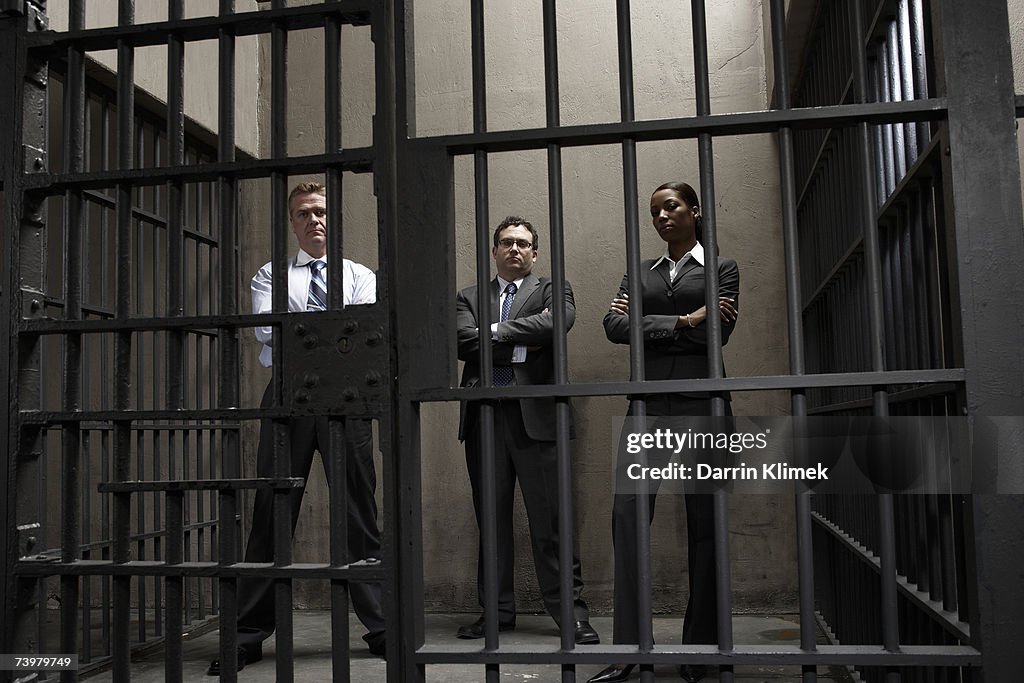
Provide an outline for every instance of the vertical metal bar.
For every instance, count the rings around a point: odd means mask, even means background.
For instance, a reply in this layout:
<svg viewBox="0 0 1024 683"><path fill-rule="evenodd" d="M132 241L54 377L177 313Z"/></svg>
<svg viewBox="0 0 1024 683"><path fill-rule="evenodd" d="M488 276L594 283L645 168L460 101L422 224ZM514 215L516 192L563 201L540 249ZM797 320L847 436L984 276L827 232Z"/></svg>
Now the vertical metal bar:
<svg viewBox="0 0 1024 683"><path fill-rule="evenodd" d="M167 627L165 646L165 668L164 673L166 681L179 682L183 680L182 615L181 603L184 578L179 575L166 577L167 596L168 600ZM170 565L181 564L184 560L184 529L183 524L185 496L185 491L169 491L165 493L167 546L166 563Z"/></svg>
<svg viewBox="0 0 1024 683"><path fill-rule="evenodd" d="M480 404L481 514L480 540L484 562L483 570L484 588L485 650L498 649L498 613L496 495L494 428L495 411L493 402L485 401ZM477 312L480 337L480 373L482 387L493 386L493 354L490 337L491 312L490 295L490 260L488 247L490 243L488 169L486 152L478 149L474 154L476 244ZM487 127L485 46L484 35L484 6L482 0L474 0L471 5L471 42L473 121L474 133L485 132ZM500 667L496 664L486 664L485 673L487 683L498 683L500 676Z"/></svg>
<svg viewBox="0 0 1024 683"><path fill-rule="evenodd" d="M897 26L897 40L896 53L899 58L901 89L904 100L914 100L918 95L915 89L912 46L912 33L909 0L900 0L899 9L899 16L896 22ZM910 167L917 159L920 147L917 132L917 124L913 122L904 123L904 137L907 147L907 166Z"/></svg>
<svg viewBox="0 0 1024 683"><path fill-rule="evenodd" d="M61 559L66 565L80 560L80 474L79 467L81 434L79 423L71 422L64 426L61 433L62 471ZM64 319L69 320L82 320L82 234L86 227L85 209L81 190L65 192L64 211ZM65 151L64 170L69 173L84 171L85 86L84 55L80 48L72 46L67 49L67 77L65 91ZM80 333L67 333L64 338L62 411L71 412L81 410L81 393L82 337ZM79 578L67 575L61 577L61 619L60 652L78 652L78 626ZM85 25L85 0L73 0L69 5L69 30L82 30ZM62 681L77 681L77 672L61 672Z"/></svg>
<svg viewBox="0 0 1024 683"><path fill-rule="evenodd" d="M644 352L644 340L642 330L642 306L641 255L640 251L637 159L635 138L623 138L622 145L624 223L628 289L633 294L629 311L630 379L636 381L645 379ZM637 583L635 587L637 644L640 652L649 652L654 646L651 599L650 514L649 484L645 479L637 483L636 500L636 545ZM631 10L629 0L617 0L617 29L620 117L623 122L635 121L635 108L632 47L631 38ZM647 407L645 399L630 400L629 414L638 419L646 419ZM650 683L654 679L653 667L641 664L640 681ZM638 462L645 467L647 455L645 450L638 454Z"/></svg>
<svg viewBox="0 0 1024 683"><path fill-rule="evenodd" d="M860 169L865 190L862 211L864 238L864 259L866 267L869 329L869 346L871 354L871 368L876 371L885 370L884 345L884 327L882 317L881 267L879 255L878 228L874 217L878 204L873 192L874 164L872 160L870 134L867 122L858 123L861 152ZM890 652L899 651L898 612L896 578L893 500L891 494L880 494L877 501L879 517L878 523L881 588L881 604L882 644ZM862 103L867 102L867 59L864 48L864 20L862 4L854 0L852 6L852 27L854 38L854 80L855 102ZM888 416L887 389L883 386L872 387L874 416L882 417ZM887 683L899 681L900 675L896 669L889 669L885 676Z"/></svg>
<svg viewBox="0 0 1024 683"><path fill-rule="evenodd" d="M382 24L375 39L378 80L377 108L383 114L394 111L393 117L384 116L378 141L388 143L378 149L376 178L384 200L379 202L382 295L377 298L393 315L392 329L398 352L391 357L391 370L399 378L394 399L379 423L384 478L384 559L392 565L392 583L385 587L385 614L387 625L389 682L425 680L425 666L412 655L424 642L422 487L419 402L409 400L408 389L445 381L454 375L456 352L449 336L455 320L455 297L428 298L426 312L415 272L426 272L441 292L455 289L454 264L450 258L423 260L422 251L449 256L455 239L453 160L443 147L421 145L410 139L415 132L415 78L414 21L411 1L395 0L383 4ZM415 215L421 227L432 226L441 230L414 229L398 244L398 216ZM428 367L418 361L425 349L449 348ZM450 323L425 330L421 325L423 313ZM409 235L422 235L416 249L409 249Z"/></svg>
<svg viewBox="0 0 1024 683"><path fill-rule="evenodd" d="M790 375L802 375L806 373L805 360L802 298L800 292L800 272L798 224L796 210L795 167L792 128L783 126L779 131L779 154L786 286L787 322L790 356ZM803 492L797 494L795 499L800 630L800 645L804 652L816 651L815 594L812 524L810 513L810 493ZM783 0L771 0L771 28L776 108L785 111L791 107L786 44L785 9ZM806 393L802 390L793 390L791 394L791 407L794 418L800 425L807 414ZM816 666L802 666L802 679L803 683L814 683L817 679Z"/></svg>
<svg viewBox="0 0 1024 683"><path fill-rule="evenodd" d="M920 98L926 98L930 95L927 71L923 8L923 0L909 0L910 28L909 28L914 89L916 96ZM930 123L920 121L917 125L917 137L919 149L924 147L927 140L931 138Z"/></svg>
<svg viewBox="0 0 1024 683"><path fill-rule="evenodd" d="M173 180L167 183L167 315L172 317L184 315L184 276L183 265L184 247L183 228L185 207L184 202L184 189L181 181ZM168 112L166 130L168 145L167 166L180 166L185 163L184 142L184 83L185 49L184 41L177 34L169 33L167 40L167 68ZM182 331L174 330L166 333L167 344L166 391L167 410L182 409L184 397L184 337ZM169 0L169 21L178 21L184 18L184 0Z"/></svg>
<svg viewBox="0 0 1024 683"><path fill-rule="evenodd" d="M1020 187L1020 167L1017 152L1015 95L1008 9L1005 3L987 0L966 4L943 0L937 4L941 14L941 39L949 124L949 176L952 186L955 263L959 288L960 351L966 374L963 408L968 415L1021 415L1024 405L1020 389L1024 375L1024 353L1019 342L1024 284L1019 277L1006 277L1010 273L1017 273L1024 258L1024 237ZM1011 680L1019 674L1019 641L1001 624L1014 623L1024 595L1019 581L1012 579L1024 561L1019 528L1024 502L1020 495L975 495L964 500L967 601L972 643L982 651L983 681ZM1007 306L987 306L995 292ZM992 471L982 471L981 477L994 476Z"/></svg>
<svg viewBox="0 0 1024 683"><path fill-rule="evenodd" d="M109 295L110 269L110 243L111 223L108 219L112 211L104 208L100 237L100 270L101 274L100 305L105 308L112 308ZM105 334L101 336L100 351L99 376L105 380L100 383L100 405L103 410L112 409L110 383L106 378L112 377L110 336ZM103 156L102 170L113 169L111 128L117 124L111 113L112 99L106 95L103 100L103 123L101 144ZM100 586L100 632L105 635L108 631L111 600L109 577L98 577L94 582ZM99 433L100 444L99 471L100 481L110 481L110 467L109 456L112 430L103 429ZM89 519L99 519L99 534L101 539L110 539L110 496L101 496L98 514L90 510ZM83 647L84 660L88 663L92 659L91 638L84 638ZM100 559L110 560L109 543L104 542L100 551ZM110 638L103 637L101 649L102 654L109 654ZM91 633L92 624L90 619L83 622L83 633ZM83 594L83 600L91 606L92 598ZM116 207L113 222L116 228ZM116 187L113 195L116 202Z"/></svg>
<svg viewBox="0 0 1024 683"><path fill-rule="evenodd" d="M556 402L556 451L558 474L558 518L561 646L564 651L574 649L573 550L574 543L571 457L569 437L570 429L570 410L568 399L558 398ZM551 256L554 371L554 384L561 385L568 384L565 296L566 290L561 149L557 144L549 144L547 148L548 195ZM544 47L546 127L557 128L560 122L556 9L554 0L543 0L543 37ZM562 682L569 683L575 680L575 666L565 663L562 667Z"/></svg>
<svg viewBox="0 0 1024 683"><path fill-rule="evenodd" d="M287 84L288 28L283 22L274 22L271 29L271 156L275 159L284 159L287 155ZM292 585L290 579L277 579L275 583L275 603L277 634L276 676L278 681L289 683L293 680L293 644ZM278 488L274 493L273 519L274 537L274 566L281 567L292 563L290 491ZM272 223L273 268L272 297L272 309L274 313L288 312L288 288L287 233ZM276 477L287 476L291 467L287 421L275 421L274 428L273 468ZM271 176L271 211L276 220L289 215L288 194L288 177L284 172L274 171ZM283 356L280 342L283 331L276 325L273 332L273 391L276 406L284 405L283 388ZM283 9L286 3L282 0L274 0L272 8Z"/></svg>
<svg viewBox="0 0 1024 683"><path fill-rule="evenodd" d="M132 186L126 183L117 183L116 222L117 226L116 245L115 319L126 324L131 315L132 267ZM136 135L134 112L134 49L128 41L121 39L118 43L117 106L118 168L123 172L135 167L134 142ZM114 682L129 681L130 661L130 647L128 639L130 622L131 580L130 576L116 576L113 580L112 656ZM131 406L131 376L132 332L123 328L115 334L114 355L114 411L127 411ZM131 555L129 542L131 515L131 495L117 492L113 497L113 546L112 559L114 563L127 563ZM113 481L130 480L131 436L131 419L114 421ZM127 26L134 24L134 0L119 0L118 25Z"/></svg>
<svg viewBox="0 0 1024 683"><path fill-rule="evenodd" d="M6 458L0 473L2 521L0 548L3 565L1 591L3 622L0 626L0 647L5 652L30 651L42 621L38 616L38 607L45 605L45 600L39 600L41 580L29 584L16 577L14 567L23 552L19 525L42 522L39 489L43 429L24 430L18 417L20 410L40 409L42 395L39 382L43 344L39 337L19 336L20 318L23 314L17 302L20 291L37 293L36 303L42 301L44 271L42 265L46 219L45 201L24 191L21 183L24 173L19 162L27 145L47 150L47 118L26 115L38 106L37 111L48 112L48 64L29 57L26 49L27 17L0 16L0 57L9 73L0 79L0 99L7 104L0 108L0 126L11 134L4 136L0 175L4 191L3 240L4 296L0 297L0 323L6 326L0 338L0 368L6 377L18 379L2 383L0 397L6 399L9 410L0 425L2 443L14 457ZM45 540L40 532L36 539L41 543ZM29 313L39 313L38 305Z"/></svg>
<svg viewBox="0 0 1024 683"><path fill-rule="evenodd" d="M888 101L896 102L904 100L900 72L899 40L897 22L889 20L888 25L887 36L883 49L885 55L886 73L889 94ZM895 161L895 169L894 186L900 182L906 174L909 164L907 158L907 148L903 124L890 124L893 136L893 153Z"/></svg>
<svg viewBox="0 0 1024 683"><path fill-rule="evenodd" d="M219 274L219 313L224 317L238 314L238 271L237 238L238 228L237 205L238 183L231 176L221 176L217 179L219 247L218 258ZM235 37L233 31L221 27L218 33L218 141L217 160L222 163L235 161L235 89ZM218 403L220 408L239 407L239 378L240 374L238 329L231 327L223 327L218 330ZM229 662L237 654L237 580L220 575L216 581L220 600L220 639L219 662ZM239 541L235 519L238 513L238 492L233 489L225 489L218 494L218 533L217 558L221 566L237 562ZM238 426L219 429L221 449L221 476L225 478L241 478L240 434ZM235 14L235 0L220 0L218 13L222 16ZM224 673L229 681L237 675L229 669Z"/></svg>
<svg viewBox="0 0 1024 683"><path fill-rule="evenodd" d="M172 317L184 315L184 248L183 229L185 207L183 183L174 179L167 184L167 316ZM167 39L167 77L168 99L167 133L169 166L182 166L185 162L184 137L184 84L185 50L184 41L172 32ZM168 680L181 681L181 643L185 585L182 577L167 577L165 581L167 593L166 674ZM166 345L166 409L184 409L185 340L183 331L172 330L165 333ZM168 515L167 562L181 562L184 539L184 495L165 494ZM168 463L168 477L176 476L177 430L170 427L167 431ZM169 0L168 19L178 21L184 18L184 0ZM158 431L154 435L154 479L161 479L158 438ZM154 539L154 559L158 561L162 549L159 536ZM187 462L188 454L182 450L182 478L188 478ZM160 581L154 581L154 604L160 606ZM154 529L160 529L159 506L153 505ZM160 612L158 608L155 615L159 632ZM183 446L187 446L187 437L183 437Z"/></svg>
<svg viewBox="0 0 1024 683"><path fill-rule="evenodd" d="M705 322L707 329L708 378L721 378L723 366L721 318L719 312L719 278L713 143L711 133L701 133L698 138L698 145L705 256L705 302L708 313ZM728 519L728 496L723 490L714 493L716 596L719 650L726 653L733 650L731 578L730 568ZM698 117L711 115L705 0L691 2L694 65L696 92L696 112ZM724 416L726 412L726 400L719 394L711 397L712 416ZM725 683L731 683L733 679L733 667L724 665L719 668L719 679Z"/></svg>
<svg viewBox="0 0 1024 683"><path fill-rule="evenodd" d="M348 540L346 471L348 454L345 442L345 423L342 418L332 416L329 420L328 449L330 455L325 459L330 470L330 493L329 508L330 530L330 560L332 566L343 566L355 558L348 557ZM331 580L331 627L332 643L338 646L332 653L332 680L347 683L350 679L348 648L349 638L349 627L348 623L349 603L348 582L343 580Z"/></svg>
<svg viewBox="0 0 1024 683"><path fill-rule="evenodd" d="M347 522L348 492L346 484L347 450L344 437L346 424L339 418L331 417L329 421L329 466L332 472L330 479L329 515L331 523L330 546L331 565L340 566L355 558L348 558L348 526ZM325 19L324 83L325 111L324 121L325 137L325 154L330 155L339 153L342 149L341 72L341 23L336 14ZM336 267L328 267L327 305L330 310L340 310L344 304L343 260L344 234L342 202L342 173L339 167L328 166L326 173L327 206L330 237L327 244L328 262ZM332 656L332 676L335 681L348 682L350 678L348 650L349 634L348 614L349 610L349 594L347 581L331 581L331 614L332 642L338 645Z"/></svg>

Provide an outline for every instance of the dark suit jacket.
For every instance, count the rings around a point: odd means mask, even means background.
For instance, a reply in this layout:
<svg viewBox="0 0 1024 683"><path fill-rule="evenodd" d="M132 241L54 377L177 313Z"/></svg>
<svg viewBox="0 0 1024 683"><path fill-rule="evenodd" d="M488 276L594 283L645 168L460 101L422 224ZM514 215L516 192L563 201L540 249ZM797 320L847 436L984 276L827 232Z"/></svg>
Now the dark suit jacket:
<svg viewBox="0 0 1024 683"><path fill-rule="evenodd" d="M658 259L642 261L640 272L642 287L642 327L644 343L645 373L647 380L708 378L707 339L707 322L692 328L686 327L676 328L677 317L698 310L705 303L704 268L691 257L681 268L674 281L669 282L669 265L664 261L652 270L652 266ZM735 301L735 308L739 311L739 275L736 261L719 257L718 270L720 295L732 297ZM614 343L629 344L629 317L609 311L603 320L607 338ZM727 343L736 323L722 321L722 344ZM628 293L628 277L624 276L618 292ZM698 392L693 397L706 397L706 393ZM708 314L717 314L717 309Z"/></svg>
<svg viewBox="0 0 1024 683"><path fill-rule="evenodd" d="M553 286L550 280L530 274L524 280L514 299L508 321L498 323L498 339L492 343L494 365L512 365L515 385L549 384L554 381L554 361L552 348L553 330L552 300ZM472 387L480 384L479 349L477 306L477 287L472 285L457 294L457 330L458 358L465 363L460 387ZM541 441L555 441L555 399L521 399L520 404L525 430L530 438ZM470 429L476 426L478 406L471 402L462 402L459 438L464 441ZM565 314L567 331L575 322L575 303L570 283L565 282ZM495 279L490 282L491 322L499 320L498 302L499 298L498 283ZM520 344L540 349L527 351L525 363L511 363L514 347Z"/></svg>

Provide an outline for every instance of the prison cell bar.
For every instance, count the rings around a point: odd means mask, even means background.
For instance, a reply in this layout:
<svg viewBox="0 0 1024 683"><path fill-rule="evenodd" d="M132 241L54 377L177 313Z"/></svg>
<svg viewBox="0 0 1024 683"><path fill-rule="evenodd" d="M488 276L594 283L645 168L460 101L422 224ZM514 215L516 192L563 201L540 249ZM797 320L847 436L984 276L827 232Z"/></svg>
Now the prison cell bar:
<svg viewBox="0 0 1024 683"><path fill-rule="evenodd" d="M641 262L638 213L636 140L624 137L621 141L623 177L624 235L627 267L626 274L629 290L634 293L629 309L629 335L630 381L640 383L645 379L642 297L637 295L642 290L640 266ZM654 645L651 602L650 517L649 482L642 480L636 483L636 511L637 583L634 596L637 607L637 647L640 652L650 652ZM629 0L618 0L616 7L616 22L620 109L620 121L632 124L635 120L635 99L633 83L633 62L631 34L631 9ZM641 397L629 400L629 413L639 420L647 416L646 399ZM642 683L653 681L653 667L641 662L640 677ZM643 467L647 465L647 451L643 448L637 456L637 461Z"/></svg>
<svg viewBox="0 0 1024 683"><path fill-rule="evenodd" d="M571 448L570 443L570 407L567 399L555 399L556 453L558 477L558 510L560 625L561 646L563 650L572 650L575 646L575 622L573 593L574 545ZM547 164L549 227L550 231L553 335L552 339L554 384L563 385L568 384L567 331L565 303L566 283L563 213L562 163L560 147L555 143L547 145ZM553 0L543 0L543 44L545 76L545 117L547 127L557 127L560 123L556 8ZM576 679L574 665L563 663L561 673L562 683L573 683Z"/></svg>
<svg viewBox="0 0 1024 683"><path fill-rule="evenodd" d="M798 226L796 210L795 168L793 130L789 127L781 127L778 132L779 160L785 265L786 299L790 373L799 376L806 374L804 342L803 315L800 292L800 267ZM814 569L812 531L810 511L810 493L805 491L795 495L798 586L798 601L800 632L800 648L805 652L814 652L816 648L814 608ZM784 0L770 0L770 18L775 96L775 108L785 110L791 107ZM807 414L806 392L802 390L790 391L791 411L798 425ZM802 683L815 683L817 679L816 667L803 665L801 675Z"/></svg>
<svg viewBox="0 0 1024 683"><path fill-rule="evenodd" d="M480 458L480 551L483 557L483 582L484 649L489 652L499 648L498 610L497 521L496 515L495 424L496 405L492 402L484 401L479 404L479 453L474 456ZM488 159L485 150L474 151L474 206L475 210L477 310L480 386L493 388L493 351L491 346L490 261L487 247L490 242L489 211ZM484 133L487 129L485 49L484 30L485 15L483 0L474 0L471 4L471 55L473 128L475 133ZM485 666L486 683L498 683L501 669L495 662Z"/></svg>
<svg viewBox="0 0 1024 683"><path fill-rule="evenodd" d="M330 472L329 510L330 528L330 557L332 566L340 566L358 558L349 557L347 512L348 508L348 492L346 483L347 461L352 456L345 444L345 430L348 425L341 417L329 416L328 421L328 451L331 455L324 461ZM341 49L342 27L339 17L331 15L324 19L324 107L325 155L337 154L342 149L342 119L341 98L342 88ZM328 262L336 265L328 270L328 310L341 310L344 305L344 267L343 177L341 169L334 164L326 168L327 214L330 237L327 244ZM350 680L348 653L349 631L348 617L349 607L348 583L344 581L332 581L330 586L332 649L332 679L344 683Z"/></svg>
<svg viewBox="0 0 1024 683"><path fill-rule="evenodd" d="M220 297L217 312L224 317L238 313L238 271L236 259L238 225L237 204L238 182L227 175L217 179L220 237L219 264L220 280L219 285ZM231 163L235 161L236 123L235 119L236 91L235 67L236 63L236 39L233 31L222 28L218 32L218 140L217 163ZM219 370L217 407L221 409L238 408L240 403L239 378L240 369L238 331L230 327L221 327L218 331ZM231 662L237 650L237 613L238 609L237 582L236 578L220 575L214 596L219 598L219 662ZM239 507L237 489L226 489L218 493L219 542L216 547L220 566L226 566L238 561L241 542L236 521ZM220 475L230 479L241 477L241 452L240 435L238 429L226 429L220 433L221 457ZM219 15L229 17L235 13L235 0L219 0ZM238 674L229 667L222 671L222 679L234 683Z"/></svg>

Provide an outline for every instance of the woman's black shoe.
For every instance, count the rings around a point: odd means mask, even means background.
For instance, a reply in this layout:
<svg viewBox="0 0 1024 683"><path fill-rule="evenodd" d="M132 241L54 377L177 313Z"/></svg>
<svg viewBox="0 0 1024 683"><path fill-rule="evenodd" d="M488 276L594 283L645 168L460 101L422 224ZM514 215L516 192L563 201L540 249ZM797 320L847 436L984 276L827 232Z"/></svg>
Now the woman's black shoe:
<svg viewBox="0 0 1024 683"><path fill-rule="evenodd" d="M616 683L626 681L629 677L635 665L631 664L622 667L611 665L589 679L586 683Z"/></svg>

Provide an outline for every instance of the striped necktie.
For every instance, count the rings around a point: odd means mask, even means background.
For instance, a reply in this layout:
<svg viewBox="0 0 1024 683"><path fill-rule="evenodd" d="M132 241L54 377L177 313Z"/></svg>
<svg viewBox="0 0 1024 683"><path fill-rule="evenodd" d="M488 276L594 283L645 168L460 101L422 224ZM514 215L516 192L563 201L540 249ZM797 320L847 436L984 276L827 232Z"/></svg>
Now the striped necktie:
<svg viewBox="0 0 1024 683"><path fill-rule="evenodd" d="M309 262L311 276L306 311L322 311L326 310L326 282L323 274L323 270L326 266L324 261L318 259Z"/></svg>
<svg viewBox="0 0 1024 683"><path fill-rule="evenodd" d="M493 371L493 382L494 386L508 386L512 384L514 377L513 367L509 366L494 366ZM514 283L509 283L504 290L505 296L501 309L500 316L500 321L503 322L508 320L516 293L518 288Z"/></svg>

